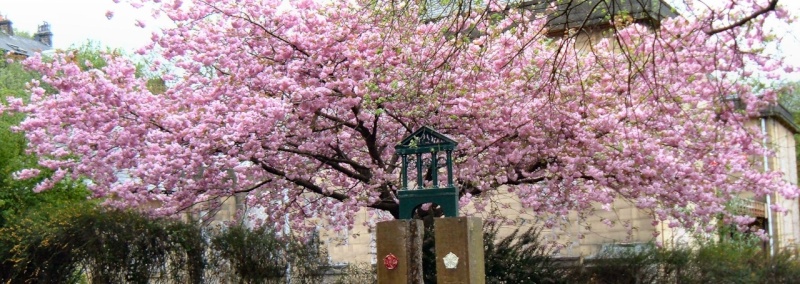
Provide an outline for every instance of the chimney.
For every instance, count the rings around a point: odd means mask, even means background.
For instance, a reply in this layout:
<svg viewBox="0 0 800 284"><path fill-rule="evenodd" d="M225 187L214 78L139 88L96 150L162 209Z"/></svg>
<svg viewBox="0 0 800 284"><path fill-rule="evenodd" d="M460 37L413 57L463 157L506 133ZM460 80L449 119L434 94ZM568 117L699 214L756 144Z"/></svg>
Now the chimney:
<svg viewBox="0 0 800 284"><path fill-rule="evenodd" d="M11 21L2 16L0 16L0 32L3 32L7 34L8 35L12 35L13 37L13 32L12 23Z"/></svg>
<svg viewBox="0 0 800 284"><path fill-rule="evenodd" d="M52 46L52 32L50 31L50 27L49 23L45 22L43 24L38 26L37 32L34 35L34 40L38 41L48 46Z"/></svg>

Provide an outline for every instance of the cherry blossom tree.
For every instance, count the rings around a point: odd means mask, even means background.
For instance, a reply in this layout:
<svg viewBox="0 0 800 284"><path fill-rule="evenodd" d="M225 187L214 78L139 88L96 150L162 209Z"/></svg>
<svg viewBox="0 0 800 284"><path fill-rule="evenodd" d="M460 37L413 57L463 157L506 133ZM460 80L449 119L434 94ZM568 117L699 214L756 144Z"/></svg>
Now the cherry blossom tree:
<svg viewBox="0 0 800 284"><path fill-rule="evenodd" d="M622 197L653 213L657 220L676 220L688 226L712 222L731 198L745 192L797 197L798 191L774 172L761 173L749 157L766 153L758 134L745 123L775 98L774 92L754 89L747 79L754 74L770 79L794 69L762 49L774 37L764 26L765 21L786 22L790 17L775 0L681 2L682 15L647 23L610 6L608 1L487 2L443 1L438 6L419 1L144 0L131 2L135 6L153 7L154 14L171 19L175 26L156 33L141 53L156 52L176 69L165 76L166 92L155 94L146 89L146 80L135 76L134 63L110 55L104 68L81 71L70 52L56 53L52 59L34 55L24 63L45 76L31 84L31 102L12 101L3 108L28 114L18 128L24 130L42 166L55 170L54 176L37 188L44 191L62 177L89 178L94 194L117 206L139 206L157 201L163 206L153 209L155 214L170 214L198 206L211 206L235 194L245 195L247 205L263 209L267 223L303 227L304 218L324 217L341 227L352 226L354 213L365 207L398 214L399 162L392 146L421 126L429 126L460 142L455 155L455 172L463 203L474 201L479 211L483 201L502 191L515 192L525 207L539 213L564 214L571 210L584 212ZM590 27L585 20L559 29L553 15L582 2L608 15ZM21 171L20 179L37 173ZM45 83L58 91L45 92Z"/></svg>

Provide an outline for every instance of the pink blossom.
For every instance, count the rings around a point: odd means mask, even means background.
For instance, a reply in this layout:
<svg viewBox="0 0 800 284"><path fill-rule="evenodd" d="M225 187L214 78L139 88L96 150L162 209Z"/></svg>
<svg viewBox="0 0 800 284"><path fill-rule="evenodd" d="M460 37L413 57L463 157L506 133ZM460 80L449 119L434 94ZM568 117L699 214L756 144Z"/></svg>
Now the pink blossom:
<svg viewBox="0 0 800 284"><path fill-rule="evenodd" d="M14 172L13 178L18 180L22 180L31 178L35 177L39 175L41 171L38 169L24 169L15 173Z"/></svg>

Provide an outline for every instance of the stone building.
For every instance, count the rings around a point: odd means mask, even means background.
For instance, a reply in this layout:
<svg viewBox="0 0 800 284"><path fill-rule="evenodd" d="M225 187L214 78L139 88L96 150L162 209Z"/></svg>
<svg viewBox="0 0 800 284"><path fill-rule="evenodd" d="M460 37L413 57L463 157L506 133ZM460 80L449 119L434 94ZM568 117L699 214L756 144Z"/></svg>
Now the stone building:
<svg viewBox="0 0 800 284"><path fill-rule="evenodd" d="M0 52L18 58L25 58L37 52L41 52L52 48L52 38L53 34L50 30L50 25L46 22L38 26L36 33L33 34L33 38L29 38L17 35L15 35L13 27L13 22L4 16L0 16Z"/></svg>

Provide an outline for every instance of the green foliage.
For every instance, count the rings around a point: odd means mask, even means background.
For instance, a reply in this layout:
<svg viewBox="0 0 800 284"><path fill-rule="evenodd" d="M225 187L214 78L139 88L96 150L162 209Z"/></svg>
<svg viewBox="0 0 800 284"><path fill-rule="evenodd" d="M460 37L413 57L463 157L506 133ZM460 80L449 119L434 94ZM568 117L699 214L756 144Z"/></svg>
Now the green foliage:
<svg viewBox="0 0 800 284"><path fill-rule="evenodd" d="M699 246L693 250L684 249L688 256L684 267L675 266L676 273L669 275L671 279L677 279L685 283L795 283L800 275L800 263L794 254L788 251L780 251L773 256L769 256L765 242L751 234L738 232L734 227L721 227L719 239L701 240ZM662 250L661 254L674 255L678 250Z"/></svg>
<svg viewBox="0 0 800 284"><path fill-rule="evenodd" d="M10 96L19 98L23 98L27 97L25 90L25 84L34 79L39 78L39 75L34 72L26 71L22 65L18 62L7 62L5 56L0 55L0 101L5 102L5 97Z"/></svg>
<svg viewBox="0 0 800 284"><path fill-rule="evenodd" d="M274 231L265 228L251 229L241 226L231 226L214 236L211 241L213 254L216 257L214 263L221 265L229 264L232 269L231 277L227 282L246 283L280 283L285 282L286 273L290 272L293 279L297 279L297 283L317 283L321 281L322 273L327 260L327 254L321 249L317 238L313 237L308 242L302 242L291 237L279 237Z"/></svg>
<svg viewBox="0 0 800 284"><path fill-rule="evenodd" d="M0 229L0 256L3 260L0 264L0 281L7 283L74 283L78 278L77 272L78 268L73 254L61 247L53 245L53 236L56 230L49 226L52 216L42 216L42 214L34 214L20 218ZM59 210L59 214L68 212ZM45 211L34 211L34 213L40 213ZM46 219L42 223L41 219Z"/></svg>
<svg viewBox="0 0 800 284"><path fill-rule="evenodd" d="M76 181L67 180L56 185L54 189L38 194L33 193L32 189L53 172L37 166L37 157L26 153L26 140L23 133L11 131L12 126L17 124L24 118L21 114L3 113L0 116L0 169L0 227L4 227L8 221L18 215L37 210L41 206L64 205L76 202L85 202L88 192L82 184ZM27 99L27 94L25 88L26 83L40 76L35 73L26 71L19 62L7 62L0 57L0 103L6 104L8 97ZM37 178L25 180L17 180L13 178L13 173L26 168L37 168L43 171Z"/></svg>
<svg viewBox="0 0 800 284"><path fill-rule="evenodd" d="M687 283L795 283L800 275L800 263L792 253L785 251L769 257L763 249L759 240L740 234L731 238L726 237L721 240L703 240L694 248L683 247L667 249L650 247L646 249L634 250L621 250L602 252L595 258L586 262L584 266L575 268L569 279L574 283Z"/></svg>
<svg viewBox="0 0 800 284"><path fill-rule="evenodd" d="M13 30L13 32L14 36L19 37L30 39L32 39L34 38L32 34L26 31L16 29L15 27Z"/></svg>
<svg viewBox="0 0 800 284"><path fill-rule="evenodd" d="M327 263L327 256L315 237L305 243L293 238L281 238L268 229L250 229L240 226L227 228L216 234L203 230L199 224L172 219L152 218L130 211L104 209L89 203L76 206L50 207L19 218L0 231L0 283L76 283L83 281L96 283L285 283L286 272L290 270L293 283L317 283L321 281Z"/></svg>
<svg viewBox="0 0 800 284"><path fill-rule="evenodd" d="M84 276L93 283L148 283L152 282L201 283L203 275L205 245L202 240L199 227L174 220L149 218L132 212L100 209L90 204L79 206L66 207L37 211L35 215L27 216L0 230L0 245L11 248L5 252L2 280L14 283L74 283Z"/></svg>
<svg viewBox="0 0 800 284"><path fill-rule="evenodd" d="M74 46L70 48L74 53L75 56L74 61L77 63L81 70L100 69L107 66L106 56L117 57L121 57L126 56L120 49L112 49L107 47L103 47L100 43L88 40L85 43L79 46ZM141 66L138 66L136 71L137 77L142 75Z"/></svg>
<svg viewBox="0 0 800 284"><path fill-rule="evenodd" d="M49 210L58 210L69 207L78 208L87 201L88 192L83 184L72 180L66 180L59 183L51 190L36 194L32 190L36 185L52 174L52 171L37 167L37 157L26 153L26 140L23 134L11 130L12 126L17 124L24 118L21 114L0 113L0 178L0 232L4 232L0 241L0 279L17 279L13 276L19 271L28 271L32 269L17 261L23 256L39 255L47 258L48 262L38 268L39 273L35 279L39 282L53 282L57 279L69 280L75 277L70 254L61 253L61 249L50 246L31 246L34 244L43 242L51 228L38 221L48 219L45 213ZM0 103L6 104L9 98L19 98L24 100L28 98L25 88L26 83L40 76L35 73L26 71L18 62L7 62L4 58L0 58ZM43 171L38 177L25 180L17 180L13 178L13 173L26 168L38 168ZM43 234L27 235L34 230ZM6 233L10 231L15 234Z"/></svg>
<svg viewBox="0 0 800 284"><path fill-rule="evenodd" d="M643 249L640 247L633 247L602 251L594 258L586 261L585 267L580 267L574 271L572 278L572 282L583 283L655 283L658 276L658 257L657 252L651 245Z"/></svg>
<svg viewBox="0 0 800 284"><path fill-rule="evenodd" d="M800 81L793 82L788 82L779 87L778 94L778 99L779 103L785 107L794 114L800 113ZM797 117L795 114L795 119L797 122Z"/></svg>
<svg viewBox="0 0 800 284"><path fill-rule="evenodd" d="M154 94L161 94L165 93L167 89L166 82L161 78L151 78L146 82L146 86L148 90Z"/></svg>
<svg viewBox="0 0 800 284"><path fill-rule="evenodd" d="M318 235L314 234L310 239L304 242L298 241L290 242L288 253L289 259L292 264L292 283L311 284L321 283L324 275L330 268L328 261L329 258L327 252L319 239Z"/></svg>
<svg viewBox="0 0 800 284"><path fill-rule="evenodd" d="M274 237L274 232L263 228L250 231L247 227L235 226L229 228L225 228L223 232L213 238L212 245L215 250L220 252L219 258L229 261L236 275L241 277L240 283L256 283L264 279L273 280L281 280L285 275L289 260L280 253L284 250L283 243ZM240 250L240 248L247 247L252 248L245 250Z"/></svg>
<svg viewBox="0 0 800 284"><path fill-rule="evenodd" d="M199 282L202 278L201 272L204 264L202 256L204 243L197 240L200 232L199 227L174 220L162 219L151 219L133 212L96 210L90 213L76 216L69 225L59 231L59 241L67 247L77 246L72 249L83 268L90 272L88 274L93 283L149 283L151 279L157 279L163 276L178 283L185 282Z"/></svg>
<svg viewBox="0 0 800 284"><path fill-rule="evenodd" d="M777 253L761 266L760 280L766 283L797 283L798 279L800 279L800 262L797 257L797 253L792 251L785 250Z"/></svg>
<svg viewBox="0 0 800 284"><path fill-rule="evenodd" d="M522 232L518 227L510 234L500 239L498 234L500 225L487 225L484 229L484 238L486 282L499 284L504 283L563 283L565 272L551 257L553 253L551 248L540 241L542 228L538 227L532 227Z"/></svg>

